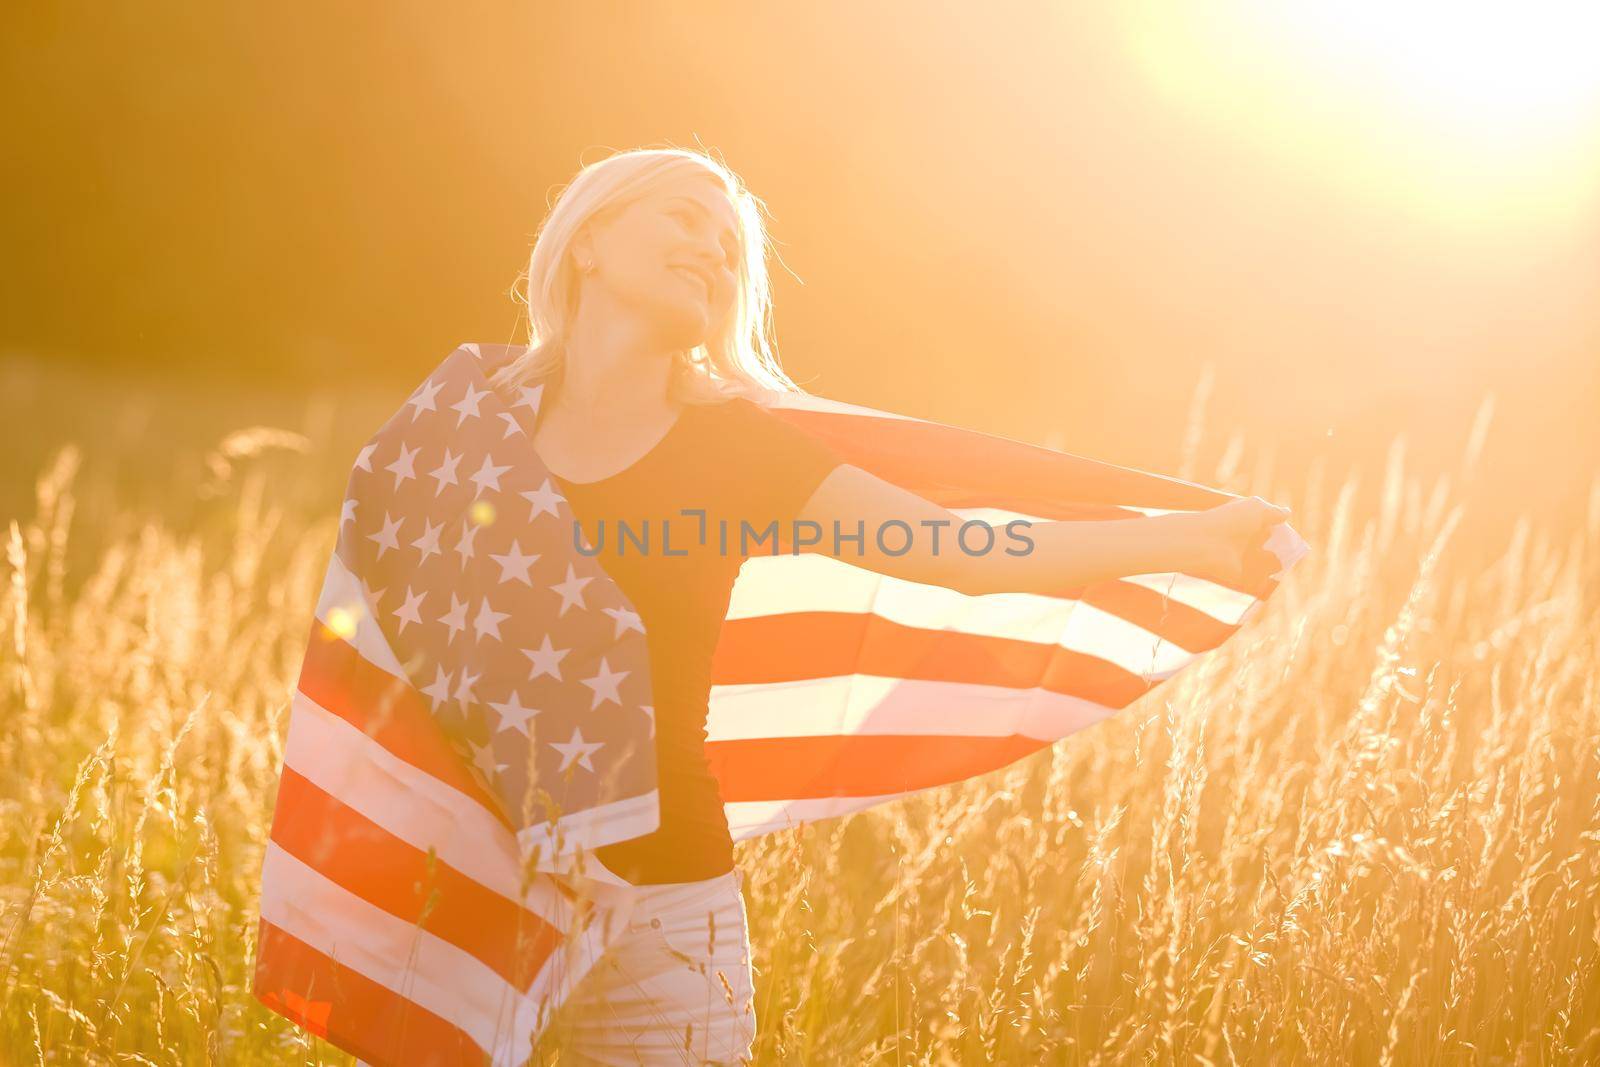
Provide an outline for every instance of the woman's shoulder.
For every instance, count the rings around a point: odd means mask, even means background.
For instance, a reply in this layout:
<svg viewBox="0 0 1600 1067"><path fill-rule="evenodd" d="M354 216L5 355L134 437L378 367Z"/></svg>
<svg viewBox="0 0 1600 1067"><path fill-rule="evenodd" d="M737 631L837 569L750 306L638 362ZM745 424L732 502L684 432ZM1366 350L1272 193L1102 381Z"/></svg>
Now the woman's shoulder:
<svg viewBox="0 0 1600 1067"><path fill-rule="evenodd" d="M700 406L707 421L727 432L762 435L783 434L789 429L789 424L770 410L770 401L758 395L741 394L730 396Z"/></svg>
<svg viewBox="0 0 1600 1067"><path fill-rule="evenodd" d="M806 466L834 466L844 461L823 439L784 416L776 409L782 406L746 394L720 402L714 415L715 435L724 438L729 446L725 460L735 462L746 460L759 465L775 460Z"/></svg>
<svg viewBox="0 0 1600 1067"><path fill-rule="evenodd" d="M725 387L721 392L703 395L687 402L685 407L718 417L729 418L748 418L761 412L767 400L765 393L756 392L752 387Z"/></svg>
<svg viewBox="0 0 1600 1067"><path fill-rule="evenodd" d="M771 408L781 406L786 395L783 391L745 383L724 386L724 391L707 399L704 406L735 412L745 416L768 413Z"/></svg>
<svg viewBox="0 0 1600 1067"><path fill-rule="evenodd" d="M690 417L698 435L713 438L735 441L760 428L764 413L758 405L743 396L731 396L687 405L683 414Z"/></svg>

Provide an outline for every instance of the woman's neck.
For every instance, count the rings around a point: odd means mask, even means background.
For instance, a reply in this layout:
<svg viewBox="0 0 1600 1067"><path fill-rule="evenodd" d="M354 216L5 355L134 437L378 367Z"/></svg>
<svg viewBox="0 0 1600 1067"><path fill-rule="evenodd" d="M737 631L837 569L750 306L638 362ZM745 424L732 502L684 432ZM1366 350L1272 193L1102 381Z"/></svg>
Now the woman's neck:
<svg viewBox="0 0 1600 1067"><path fill-rule="evenodd" d="M638 330L637 321L625 315L583 314L581 309L565 341L564 367L555 403L576 413L656 413L673 405L668 392L675 363L674 356Z"/></svg>

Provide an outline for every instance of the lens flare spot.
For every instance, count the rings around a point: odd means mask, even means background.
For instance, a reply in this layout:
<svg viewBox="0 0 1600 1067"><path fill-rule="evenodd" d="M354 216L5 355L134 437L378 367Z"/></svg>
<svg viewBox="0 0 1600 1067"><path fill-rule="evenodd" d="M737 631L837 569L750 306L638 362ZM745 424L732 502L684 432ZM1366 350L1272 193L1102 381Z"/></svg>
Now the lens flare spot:
<svg viewBox="0 0 1600 1067"><path fill-rule="evenodd" d="M347 640L354 636L363 611L357 606L335 606L329 610L324 626L329 636Z"/></svg>

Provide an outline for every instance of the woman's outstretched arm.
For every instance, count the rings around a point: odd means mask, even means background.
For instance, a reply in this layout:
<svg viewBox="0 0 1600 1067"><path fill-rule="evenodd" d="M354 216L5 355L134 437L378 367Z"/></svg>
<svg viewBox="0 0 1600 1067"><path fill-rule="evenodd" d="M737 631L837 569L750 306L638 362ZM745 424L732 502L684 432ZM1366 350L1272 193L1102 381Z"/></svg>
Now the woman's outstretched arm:
<svg viewBox="0 0 1600 1067"><path fill-rule="evenodd" d="M1246 552L1263 543L1271 526L1285 520L1290 512L1255 497L1235 499L1208 511L1109 521L1037 522L1027 526L994 525L992 546L979 552L989 540L980 529L969 531L964 551L956 537L965 520L946 508L847 463L825 477L800 511L797 519L816 523L822 534L811 550L894 577L947 587L972 595L1000 592L1022 592L1059 596L1100 580L1139 574L1177 571L1227 582L1241 580ZM834 538L835 522L842 535L865 531L859 541ZM882 545L876 533L886 528Z"/></svg>

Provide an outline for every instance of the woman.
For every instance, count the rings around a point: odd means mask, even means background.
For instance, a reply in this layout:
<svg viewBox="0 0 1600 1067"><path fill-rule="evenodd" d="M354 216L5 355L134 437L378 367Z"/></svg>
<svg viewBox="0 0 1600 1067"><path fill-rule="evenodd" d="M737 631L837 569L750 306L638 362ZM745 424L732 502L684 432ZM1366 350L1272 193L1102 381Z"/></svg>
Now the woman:
<svg viewBox="0 0 1600 1067"><path fill-rule="evenodd" d="M626 933L573 992L553 1030L566 1063L736 1063L748 1058L755 1033L747 925L726 817L704 750L712 654L742 557L697 544L682 509L704 509L708 517L749 518L754 528L801 519L854 530L856 523L961 521L946 509L853 466L755 402L772 390L800 390L779 367L768 340L770 296L765 265L765 237L757 202L726 167L695 151L666 149L623 152L584 168L556 201L535 242L525 289L532 337L528 352L496 373L491 383L510 397L519 387L544 386L529 440L594 543L620 520L669 528L684 554L599 552L599 560L640 612L648 640L655 700L660 825L650 834L595 850L604 867L638 888L638 903ZM840 559L890 575L970 592L1057 591L1120 575L1176 571L1227 579L1240 574L1245 552L1288 512L1251 497L1204 512L1127 521L1036 524L1031 553L972 556L916 541L899 556L852 543Z"/></svg>

